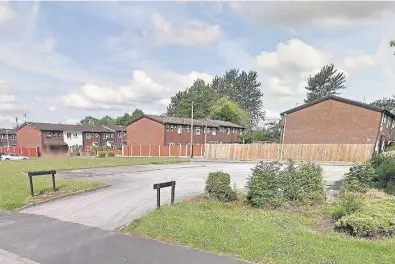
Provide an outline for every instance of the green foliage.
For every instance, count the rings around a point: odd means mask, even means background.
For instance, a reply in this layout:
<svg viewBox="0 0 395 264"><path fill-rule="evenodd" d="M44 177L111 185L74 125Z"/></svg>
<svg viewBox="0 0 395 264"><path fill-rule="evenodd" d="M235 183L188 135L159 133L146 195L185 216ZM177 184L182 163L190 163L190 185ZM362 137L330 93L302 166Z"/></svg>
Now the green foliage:
<svg viewBox="0 0 395 264"><path fill-rule="evenodd" d="M310 75L307 81L307 86L305 87L308 91L306 96L305 103L308 103L326 96L331 95L336 95L340 93L340 90L345 89L345 75L343 72L339 72L335 69L333 64L323 66L319 73L318 73L313 76Z"/></svg>
<svg viewBox="0 0 395 264"><path fill-rule="evenodd" d="M102 158L106 157L106 153L102 151L103 152L99 152L98 157Z"/></svg>
<svg viewBox="0 0 395 264"><path fill-rule="evenodd" d="M395 47L395 40L391 40L389 43L390 47ZM394 53L395 55L395 52Z"/></svg>
<svg viewBox="0 0 395 264"><path fill-rule="evenodd" d="M109 157L115 157L115 153L113 152L108 152L107 155Z"/></svg>
<svg viewBox="0 0 395 264"><path fill-rule="evenodd" d="M79 148L77 147L73 147L72 152L73 150L73 155L78 156L80 156Z"/></svg>
<svg viewBox="0 0 395 264"><path fill-rule="evenodd" d="M357 186L357 182L361 183L361 187L365 187L366 188L370 186L373 181L377 178L376 175L374 167L368 162L362 164L356 165L350 168L349 172L345 175L344 183L349 185L350 187L353 186Z"/></svg>
<svg viewBox="0 0 395 264"><path fill-rule="evenodd" d="M265 127L261 128L256 128L248 131L244 133L240 137L246 143L263 142L267 141L268 142L280 142L281 132L282 126L281 121L274 121L267 123Z"/></svg>
<svg viewBox="0 0 395 264"><path fill-rule="evenodd" d="M268 162L260 162L253 170L253 175L249 178L246 186L248 189L247 199L253 206L262 208L266 205L274 206L278 206L286 202L296 202L304 204L315 204L322 203L326 199L323 181L322 170L320 166L308 163L297 166L291 161L285 169L281 171L281 165L276 162L266 163Z"/></svg>
<svg viewBox="0 0 395 264"><path fill-rule="evenodd" d="M393 113L395 113L395 96L393 96L390 98L384 97L371 103L371 105L373 105L379 107L383 109L385 109Z"/></svg>
<svg viewBox="0 0 395 264"><path fill-rule="evenodd" d="M211 107L209 115L210 118L220 120L232 122L236 124L244 126L248 125L249 121L249 114L236 102L230 100L226 98L220 98L220 99L216 101L214 105Z"/></svg>
<svg viewBox="0 0 395 264"><path fill-rule="evenodd" d="M209 195L211 197L217 198L219 200L223 202L228 202L233 201L237 199L237 195L235 191L230 187L230 175L226 173L218 171L219 172L213 172L209 173L209 175L206 181L206 185L205 190Z"/></svg>
<svg viewBox="0 0 395 264"><path fill-rule="evenodd" d="M197 79L192 86L183 91L179 91L171 98L171 102L167 108L167 115L171 116L190 117L191 115L191 103L194 102L194 117L202 119L208 117L211 108L219 98L225 97L230 100L237 103L247 112L250 119L249 126L253 127L264 117L262 97L263 95L260 88L261 84L258 80L258 76L256 72L252 71L248 72L233 69L228 71L222 76L216 76L211 83L205 83L202 79Z"/></svg>
<svg viewBox="0 0 395 264"><path fill-rule="evenodd" d="M362 210L363 204L362 199L354 195L348 194L343 196L340 202L335 202L337 203L332 204L330 213L334 218L339 219L345 215L349 215Z"/></svg>
<svg viewBox="0 0 395 264"><path fill-rule="evenodd" d="M336 222L336 227L349 233L352 235L364 237L371 237L380 235L382 236L395 235L395 199L391 199L378 199L370 201L364 201L362 208L358 208L352 212L347 213ZM361 206L354 203L356 207Z"/></svg>
<svg viewBox="0 0 395 264"><path fill-rule="evenodd" d="M380 187L386 188L389 183L394 182L395 182L395 158L391 157L392 158L383 160L380 165L376 167L375 171L378 178L379 184Z"/></svg>
<svg viewBox="0 0 395 264"><path fill-rule="evenodd" d="M390 151L395 151L395 146L393 143L391 146L387 147L385 151L387 152Z"/></svg>
<svg viewBox="0 0 395 264"><path fill-rule="evenodd" d="M321 203L325 201L326 197L323 181L323 175L322 168L318 165L311 163L306 163L296 167L292 160L284 170L279 173L280 179L280 186L284 200L289 201L295 201L300 202L304 204L316 204Z"/></svg>
<svg viewBox="0 0 395 264"><path fill-rule="evenodd" d="M99 119L91 116L88 116L81 120L79 123L83 125L127 125L134 120L138 118L144 114L142 110L140 109L135 109L131 116L127 113L126 112L123 116L119 116L115 118L113 118L107 115Z"/></svg>

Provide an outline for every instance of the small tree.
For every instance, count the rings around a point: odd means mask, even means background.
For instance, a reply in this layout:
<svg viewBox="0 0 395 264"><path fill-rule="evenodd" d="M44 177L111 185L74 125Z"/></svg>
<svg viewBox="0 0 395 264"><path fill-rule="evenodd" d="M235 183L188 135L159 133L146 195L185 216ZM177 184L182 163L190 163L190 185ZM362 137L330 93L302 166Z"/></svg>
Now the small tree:
<svg viewBox="0 0 395 264"><path fill-rule="evenodd" d="M391 40L389 43L390 47L395 47L395 40Z"/></svg>
<svg viewBox="0 0 395 264"><path fill-rule="evenodd" d="M216 102L211 108L209 116L210 118L215 119L232 122L239 125L246 126L249 122L249 114L237 103L226 98L222 98L216 101Z"/></svg>
<svg viewBox="0 0 395 264"><path fill-rule="evenodd" d="M318 73L313 76L310 75L308 79L308 85L305 87L308 92L306 96L305 103L308 103L326 96L340 94L340 90L345 89L345 74L335 69L333 64L329 64L324 66Z"/></svg>
<svg viewBox="0 0 395 264"><path fill-rule="evenodd" d="M389 111L393 113L395 113L395 96L393 96L390 98L385 97L375 101L370 104L373 105Z"/></svg>

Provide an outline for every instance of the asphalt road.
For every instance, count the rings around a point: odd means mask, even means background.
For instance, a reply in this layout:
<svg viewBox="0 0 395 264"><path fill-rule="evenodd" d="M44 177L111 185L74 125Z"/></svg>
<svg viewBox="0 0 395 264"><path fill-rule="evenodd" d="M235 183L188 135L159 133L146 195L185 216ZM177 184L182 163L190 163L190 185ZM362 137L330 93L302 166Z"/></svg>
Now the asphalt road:
<svg viewBox="0 0 395 264"><path fill-rule="evenodd" d="M251 175L251 169L256 165L252 163L192 162L183 164L161 165L152 165L125 167L91 169L59 172L56 177L69 178L79 178L111 184L111 187L82 195L74 196L29 208L22 211L24 213L42 215L76 223L108 230L115 230L144 215L156 207L156 190L153 190L153 184L172 180L176 180L176 201L203 192L206 178L209 172L220 170L231 174L232 186L242 190L246 184L248 176ZM348 171L349 166L324 166L324 178L329 185L341 179L344 173ZM170 203L170 188L161 189L162 203Z"/></svg>
<svg viewBox="0 0 395 264"><path fill-rule="evenodd" d="M232 257L224 256L180 246L166 244L150 239L123 235L114 232L63 221L43 216L32 215L17 213L0 213L0 264L7 264L113 264L127 263L150 264L199 264L203 263L210 264L242 264L243 262L237 260Z"/></svg>

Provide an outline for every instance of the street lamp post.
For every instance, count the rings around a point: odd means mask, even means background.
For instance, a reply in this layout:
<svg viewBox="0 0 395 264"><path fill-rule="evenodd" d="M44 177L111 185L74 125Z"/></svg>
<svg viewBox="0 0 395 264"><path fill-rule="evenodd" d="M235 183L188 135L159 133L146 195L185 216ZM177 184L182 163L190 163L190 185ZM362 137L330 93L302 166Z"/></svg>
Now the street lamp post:
<svg viewBox="0 0 395 264"><path fill-rule="evenodd" d="M9 130L6 130L7 142L7 150L9 153L9 133L8 135Z"/></svg>
<svg viewBox="0 0 395 264"><path fill-rule="evenodd" d="M122 136L121 146L121 148L124 143L124 139L123 126L122 125L118 127L122 128L121 129L121 138Z"/></svg>

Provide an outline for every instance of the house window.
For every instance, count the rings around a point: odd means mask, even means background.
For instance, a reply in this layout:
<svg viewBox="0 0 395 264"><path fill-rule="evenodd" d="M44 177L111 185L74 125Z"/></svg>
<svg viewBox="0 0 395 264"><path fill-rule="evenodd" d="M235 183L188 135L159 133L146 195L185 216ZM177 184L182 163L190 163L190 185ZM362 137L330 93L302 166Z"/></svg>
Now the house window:
<svg viewBox="0 0 395 264"><path fill-rule="evenodd" d="M86 133L86 139L91 139L92 138L92 134L90 133ZM68 132L68 134L69 134L69 133Z"/></svg>
<svg viewBox="0 0 395 264"><path fill-rule="evenodd" d="M166 131L169 131L170 128L169 125L166 125Z"/></svg>
<svg viewBox="0 0 395 264"><path fill-rule="evenodd" d="M52 137L52 133L51 132L47 132L46 136L47 138L51 138Z"/></svg>
<svg viewBox="0 0 395 264"><path fill-rule="evenodd" d="M216 128L213 128L212 131L212 135L216 135Z"/></svg>
<svg viewBox="0 0 395 264"><path fill-rule="evenodd" d="M11 139L14 140L16 140L16 135L11 135Z"/></svg>
<svg viewBox="0 0 395 264"><path fill-rule="evenodd" d="M243 131L244 130L240 129L240 135L242 135Z"/></svg>
<svg viewBox="0 0 395 264"><path fill-rule="evenodd" d="M69 140L71 137L71 133L67 133L66 135Z"/></svg>
<svg viewBox="0 0 395 264"><path fill-rule="evenodd" d="M123 132L119 132L118 134L118 138L122 138L124 133Z"/></svg>
<svg viewBox="0 0 395 264"><path fill-rule="evenodd" d="M207 128L207 133L210 133L210 128Z"/></svg>
<svg viewBox="0 0 395 264"><path fill-rule="evenodd" d="M174 131L174 128L172 124L170 127L171 132L172 131Z"/></svg>
<svg viewBox="0 0 395 264"><path fill-rule="evenodd" d="M58 137L62 137L63 135L63 133L62 132L58 132Z"/></svg>
<svg viewBox="0 0 395 264"><path fill-rule="evenodd" d="M233 135L235 133L236 129L234 127L232 130Z"/></svg>
<svg viewBox="0 0 395 264"><path fill-rule="evenodd" d="M200 127L196 127L196 135L200 135Z"/></svg>
<svg viewBox="0 0 395 264"><path fill-rule="evenodd" d="M186 132L189 133L190 131L190 129L188 125L186 128Z"/></svg>
<svg viewBox="0 0 395 264"><path fill-rule="evenodd" d="M78 134L77 133L73 133L73 138L78 138Z"/></svg>
<svg viewBox="0 0 395 264"><path fill-rule="evenodd" d="M0 139L3 139L5 137L2 135L0 135Z"/></svg>
<svg viewBox="0 0 395 264"><path fill-rule="evenodd" d="M182 126L179 126L177 132L178 134L182 134Z"/></svg>
<svg viewBox="0 0 395 264"><path fill-rule="evenodd" d="M227 128L227 133L229 136L230 132L230 128Z"/></svg>
<svg viewBox="0 0 395 264"><path fill-rule="evenodd" d="M114 138L114 134L112 133L110 134L111 138Z"/></svg>
<svg viewBox="0 0 395 264"><path fill-rule="evenodd" d="M94 135L95 138L98 138L99 136L98 132L97 134L96 132Z"/></svg>

